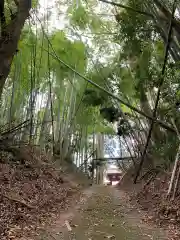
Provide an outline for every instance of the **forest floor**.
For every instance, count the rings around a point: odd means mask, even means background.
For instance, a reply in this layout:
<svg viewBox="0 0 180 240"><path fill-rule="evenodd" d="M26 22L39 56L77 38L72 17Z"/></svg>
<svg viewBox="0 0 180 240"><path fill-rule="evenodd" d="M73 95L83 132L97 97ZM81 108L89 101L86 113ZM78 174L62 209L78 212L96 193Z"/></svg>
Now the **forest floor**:
<svg viewBox="0 0 180 240"><path fill-rule="evenodd" d="M0 153L0 240L68 240L66 239L83 240L118 239L155 239L163 239L180 240L180 212L179 208L180 196L177 196L175 200L170 202L166 200L165 195L167 190L168 176L157 179L139 192L136 186L135 193L130 188L128 192L121 186L114 187L98 186L94 185L90 187L90 182L85 175L70 168L68 164L59 166L59 162L54 159L53 161L40 152L38 148L30 147L20 147L22 148L12 149L15 154L3 152ZM129 179L126 184L130 187Z"/></svg>
<svg viewBox="0 0 180 240"><path fill-rule="evenodd" d="M142 222L142 217L143 213L138 210L130 204L127 200L126 196L123 192L119 190L114 187L98 186L93 186L85 191L81 198L81 200L76 206L71 208L68 212L64 213L56 223L44 231L38 239L45 240L90 240L113 239L143 240L158 239L169 239L165 230L156 227L156 226Z"/></svg>
<svg viewBox="0 0 180 240"><path fill-rule="evenodd" d="M68 209L70 205L74 204L80 196L85 183L84 178L80 173L72 172L68 173L67 169L64 170L64 167L59 166L45 155L40 152L38 148L27 146L23 146L19 148L13 148L16 154L9 153L0 151L0 239L3 240L32 239L39 233L40 229L44 227L57 219L60 214ZM88 180L86 184L88 185Z"/></svg>

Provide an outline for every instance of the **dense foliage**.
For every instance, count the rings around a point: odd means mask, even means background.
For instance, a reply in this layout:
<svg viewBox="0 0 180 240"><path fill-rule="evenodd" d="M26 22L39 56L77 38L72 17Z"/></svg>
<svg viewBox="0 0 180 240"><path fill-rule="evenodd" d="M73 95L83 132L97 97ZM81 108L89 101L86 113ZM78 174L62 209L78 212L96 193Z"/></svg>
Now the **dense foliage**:
<svg viewBox="0 0 180 240"><path fill-rule="evenodd" d="M176 5L176 15L172 22L172 35L165 75L162 77L162 72L173 5L172 1L156 0L150 1L130 0L126 1L126 6L119 4L106 3L106 1L88 1L82 0L69 3L58 1L51 7L55 10L51 11L45 10L43 19L40 14L42 9L37 2L33 3L31 16L25 24L18 42L18 51L14 57L8 77L5 82L1 81L3 89L1 107L1 124L7 123L11 126L14 121L18 123L25 120L30 120L29 126L22 132L18 138L24 141L30 141L43 147L50 143L57 152L63 152L63 157L75 154L84 159L94 148L94 142L92 145L92 135L100 133L111 135L118 134L123 139L130 141L134 152L142 151L142 147L145 143L151 120L157 94L157 90L163 77L164 82L161 88L161 93L157 111L157 119L173 129L172 119L179 131L179 108L180 96L179 92L180 24L179 16L180 4ZM153 128L148 152L158 160L157 165L163 164L167 167L169 163L174 160L178 139L175 131L169 131L156 123ZM18 7L13 0L12 7L6 1L5 8L6 21L10 21L10 13L15 11ZM51 27L53 19L53 11L55 11L55 15L60 16L63 24ZM96 86L88 82L89 78ZM114 131L114 122L118 127Z"/></svg>

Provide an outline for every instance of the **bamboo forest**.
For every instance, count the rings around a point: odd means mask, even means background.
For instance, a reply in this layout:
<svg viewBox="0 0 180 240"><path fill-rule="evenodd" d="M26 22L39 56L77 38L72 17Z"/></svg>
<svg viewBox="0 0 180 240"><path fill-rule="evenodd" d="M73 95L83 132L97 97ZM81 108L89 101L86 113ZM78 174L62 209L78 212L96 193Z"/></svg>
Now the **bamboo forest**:
<svg viewBox="0 0 180 240"><path fill-rule="evenodd" d="M0 0L0 176L0 240L81 240L124 239L141 240L159 239L180 240L180 66L180 1L176 0L10 0Z"/></svg>

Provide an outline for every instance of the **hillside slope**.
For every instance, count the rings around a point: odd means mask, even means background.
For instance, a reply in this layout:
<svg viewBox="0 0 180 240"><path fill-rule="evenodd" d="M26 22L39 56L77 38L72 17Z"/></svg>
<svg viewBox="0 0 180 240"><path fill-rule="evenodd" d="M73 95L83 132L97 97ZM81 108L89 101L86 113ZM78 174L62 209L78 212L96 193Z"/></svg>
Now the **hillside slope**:
<svg viewBox="0 0 180 240"><path fill-rule="evenodd" d="M55 166L55 164L43 154L41 154L38 148L26 146L19 149L21 156L21 161L18 161L18 158L15 159L11 153L1 152L0 173L0 239L4 240L13 239L19 239L23 236L27 236L39 231L36 231L47 223L47 222L52 221L61 210L67 209L74 195L78 196L81 192L81 186L79 182L75 183L77 178L70 173L65 169Z"/></svg>

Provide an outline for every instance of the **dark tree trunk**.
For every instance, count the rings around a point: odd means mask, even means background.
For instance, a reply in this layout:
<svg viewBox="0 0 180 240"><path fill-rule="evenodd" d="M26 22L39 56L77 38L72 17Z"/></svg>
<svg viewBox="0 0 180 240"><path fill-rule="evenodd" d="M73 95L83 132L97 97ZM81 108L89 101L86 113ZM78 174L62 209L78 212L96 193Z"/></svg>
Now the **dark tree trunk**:
<svg viewBox="0 0 180 240"><path fill-rule="evenodd" d="M8 76L10 71L13 58L16 53L18 42L20 38L21 32L23 28L25 22L29 15L29 12L31 8L31 0L20 0L17 2L16 0L17 6L17 13L13 16L11 21L8 24L0 28L2 29L0 41L0 98L2 93L4 85Z"/></svg>

